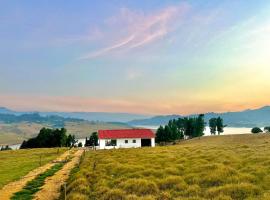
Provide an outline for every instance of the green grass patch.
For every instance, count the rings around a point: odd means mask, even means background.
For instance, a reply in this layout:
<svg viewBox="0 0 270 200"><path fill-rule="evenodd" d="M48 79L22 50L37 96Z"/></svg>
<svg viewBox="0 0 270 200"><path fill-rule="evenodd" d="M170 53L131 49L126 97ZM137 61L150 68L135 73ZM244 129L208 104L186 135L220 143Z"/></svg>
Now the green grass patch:
<svg viewBox="0 0 270 200"><path fill-rule="evenodd" d="M53 160L59 156L68 149L64 148L44 148L42 149L31 149L19 150L1 151L0 154L0 188L1 188L6 184L13 181L17 180L26 175L27 173L40 166L40 164L43 165ZM41 164L40 161L40 157L41 159Z"/></svg>
<svg viewBox="0 0 270 200"><path fill-rule="evenodd" d="M60 164L56 164L49 169L47 170L43 173L39 175L31 181L28 182L24 188L20 191L14 194L11 199L14 200L28 200L32 199L34 194L39 191L44 184L46 178L52 176L63 167L64 163L58 163Z"/></svg>
<svg viewBox="0 0 270 200"><path fill-rule="evenodd" d="M104 150L87 152L79 167L72 174L67 185L67 199L71 200L84 199L115 200L169 200L173 199L180 200L194 199L199 200L256 200L270 200L270 155L270 134L254 135L217 136L198 138L182 142L176 145L151 148L108 150Z"/></svg>

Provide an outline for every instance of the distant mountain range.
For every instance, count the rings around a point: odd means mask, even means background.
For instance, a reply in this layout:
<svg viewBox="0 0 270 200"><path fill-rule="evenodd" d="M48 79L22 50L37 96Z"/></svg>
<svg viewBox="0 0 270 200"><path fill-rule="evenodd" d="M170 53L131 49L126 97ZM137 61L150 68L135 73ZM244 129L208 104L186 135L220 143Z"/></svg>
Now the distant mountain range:
<svg viewBox="0 0 270 200"><path fill-rule="evenodd" d="M0 114L12 114L17 115L28 114L39 113L40 116L45 116L43 117L50 116L58 116L66 118L73 118L86 120L91 121L114 122L123 122L123 123L136 119L143 119L151 117L153 116L148 115L144 115L128 113L120 113L100 112L29 112L22 112L14 111L4 107L0 107Z"/></svg>
<svg viewBox="0 0 270 200"><path fill-rule="evenodd" d="M3 118L2 114L16 115L17 116L23 115L22 118L32 117L32 121L36 116L37 120L41 120L40 117L44 120L53 120L61 122L67 120L83 120L92 121L109 122L113 122L126 123L133 126L144 125L155 126L167 124L170 119L176 119L180 117L185 117L182 115L167 115L155 116L145 115L126 113L118 113L96 112L38 112L38 116L36 112L20 112L14 111L4 107L0 107L0 121L2 117ZM270 106L266 106L258 109L250 110L250 109L238 112L233 112L215 113L213 112L205 114L205 121L208 122L210 118L219 116L223 118L226 125L233 127L249 127L260 126L258 127L270 126ZM32 114L31 117L26 115L24 114ZM194 115L187 115L190 116L196 116Z"/></svg>
<svg viewBox="0 0 270 200"><path fill-rule="evenodd" d="M26 114L16 115L8 113L1 113L0 111L0 122L7 124L16 123L26 122L29 123L48 124L49 124L54 127L64 127L65 123L70 122L76 122L76 123L80 122L84 122L86 120L81 119L71 118L66 118L59 116L55 115L45 116L41 116L40 114L36 113Z"/></svg>
<svg viewBox="0 0 270 200"><path fill-rule="evenodd" d="M217 117L219 116L223 118L225 124L232 127L252 127L257 126L261 127L268 126L270 125L270 106L266 106L261 108L252 110L246 110L238 112L213 113L206 113L205 116L205 121L208 122L210 118ZM135 126L142 125L154 126L163 125L167 124L169 120L174 119L176 119L180 117L184 117L185 116L177 115L168 115L164 116L157 116L150 118L133 120L128 122L128 124ZM188 115L188 117L191 117L196 115Z"/></svg>

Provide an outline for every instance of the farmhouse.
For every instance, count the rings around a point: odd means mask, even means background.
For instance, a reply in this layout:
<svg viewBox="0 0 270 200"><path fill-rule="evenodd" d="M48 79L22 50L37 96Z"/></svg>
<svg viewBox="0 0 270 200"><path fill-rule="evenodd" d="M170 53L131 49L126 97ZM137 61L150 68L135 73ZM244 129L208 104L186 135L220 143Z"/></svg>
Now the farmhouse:
<svg viewBox="0 0 270 200"><path fill-rule="evenodd" d="M123 148L134 148L150 146L153 147L155 146L155 134L149 129L119 129L117 130L99 130L98 132L99 144L99 148L102 149Z"/></svg>

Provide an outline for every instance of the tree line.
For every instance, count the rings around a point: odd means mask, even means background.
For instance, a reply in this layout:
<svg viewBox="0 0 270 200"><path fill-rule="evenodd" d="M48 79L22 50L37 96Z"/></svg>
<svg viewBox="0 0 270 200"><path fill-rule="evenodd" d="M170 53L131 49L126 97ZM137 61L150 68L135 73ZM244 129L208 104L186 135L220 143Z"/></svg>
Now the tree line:
<svg viewBox="0 0 270 200"><path fill-rule="evenodd" d="M197 117L187 117L170 120L168 124L164 126L165 127L161 126L157 129L156 136L156 141L157 143L164 142L171 142L177 140L182 139L185 137L191 138L203 136L204 134L205 126L206 124L204 120L204 116L205 115L201 114Z"/></svg>
<svg viewBox="0 0 270 200"><path fill-rule="evenodd" d="M7 145L5 146L1 146L0 151L13 150Z"/></svg>
<svg viewBox="0 0 270 200"><path fill-rule="evenodd" d="M64 128L58 129L42 128L37 136L26 141L22 141L24 142L22 143L20 149L33 148L41 148L60 147L72 147L76 144L77 140L76 140L74 135L67 135L67 130Z"/></svg>
<svg viewBox="0 0 270 200"><path fill-rule="evenodd" d="M85 142L85 147L91 147L92 146L93 147L98 146L98 136L97 132L93 132L90 136L88 140L87 136Z"/></svg>
<svg viewBox="0 0 270 200"><path fill-rule="evenodd" d="M220 117L216 118L211 118L209 121L209 126L211 135L216 135L217 132L218 134L219 135L221 135L219 134L225 132L224 131L224 127L225 127L223 123L223 119Z"/></svg>
<svg viewBox="0 0 270 200"><path fill-rule="evenodd" d="M167 142L171 142L182 139L200 137L204 135L204 131L206 126L206 123L204 119L204 114L200 114L200 115L193 117L187 117L170 120L167 125L163 126L161 126L157 129L156 136L156 142L158 143ZM209 120L209 124L211 135L215 135L217 131L219 133L217 134L223 133L225 125L223 123L223 119L219 117L217 118L212 118Z"/></svg>

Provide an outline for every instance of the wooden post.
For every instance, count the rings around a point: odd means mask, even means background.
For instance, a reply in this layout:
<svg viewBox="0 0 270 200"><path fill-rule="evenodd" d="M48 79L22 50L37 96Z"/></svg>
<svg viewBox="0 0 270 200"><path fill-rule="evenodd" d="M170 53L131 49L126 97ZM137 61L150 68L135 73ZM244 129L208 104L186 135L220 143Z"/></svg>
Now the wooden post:
<svg viewBox="0 0 270 200"><path fill-rule="evenodd" d="M64 189L64 200L66 200L66 184L65 182Z"/></svg>

